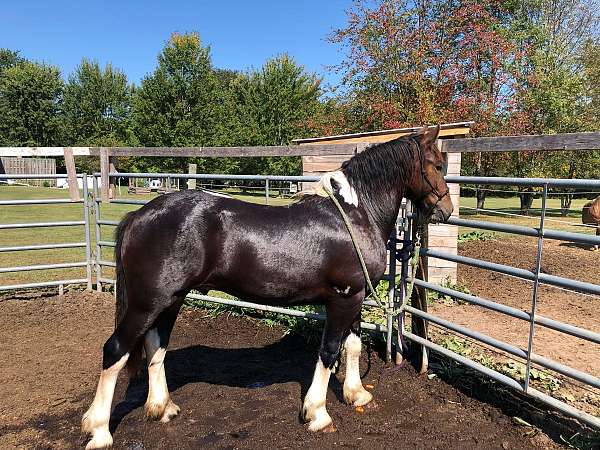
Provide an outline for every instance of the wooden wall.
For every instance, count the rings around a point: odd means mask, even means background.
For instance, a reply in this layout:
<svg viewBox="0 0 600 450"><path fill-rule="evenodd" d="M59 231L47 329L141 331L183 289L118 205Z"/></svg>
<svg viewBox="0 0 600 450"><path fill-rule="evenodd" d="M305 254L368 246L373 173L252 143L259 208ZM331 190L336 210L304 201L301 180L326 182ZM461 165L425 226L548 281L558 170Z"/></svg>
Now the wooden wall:
<svg viewBox="0 0 600 450"><path fill-rule="evenodd" d="M453 225L441 224L434 225L430 224L428 232L428 246L433 249L456 255L457 251L458 227ZM443 283L447 282L456 283L457 279L457 264L454 262L433 258L428 258L428 271L429 281L436 283ZM460 175L461 159L461 153L446 153L446 175ZM452 216L458 217L460 204L460 184L448 184L454 208Z"/></svg>

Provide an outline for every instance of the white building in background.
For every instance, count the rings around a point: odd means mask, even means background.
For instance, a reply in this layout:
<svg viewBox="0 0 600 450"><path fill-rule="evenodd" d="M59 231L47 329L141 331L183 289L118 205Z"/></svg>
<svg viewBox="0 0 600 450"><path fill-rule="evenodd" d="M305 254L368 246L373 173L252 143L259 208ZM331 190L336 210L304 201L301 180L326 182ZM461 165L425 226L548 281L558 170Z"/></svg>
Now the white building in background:
<svg viewBox="0 0 600 450"><path fill-rule="evenodd" d="M57 188L68 189L69 187L68 179L66 177L64 178L57 178L56 181L56 186ZM93 187L93 177L89 176L87 178L87 187L90 189L94 188ZM81 178L77 178L78 188L81 189L83 188L83 179ZM101 183L101 182L100 178L98 178L98 184L100 187Z"/></svg>

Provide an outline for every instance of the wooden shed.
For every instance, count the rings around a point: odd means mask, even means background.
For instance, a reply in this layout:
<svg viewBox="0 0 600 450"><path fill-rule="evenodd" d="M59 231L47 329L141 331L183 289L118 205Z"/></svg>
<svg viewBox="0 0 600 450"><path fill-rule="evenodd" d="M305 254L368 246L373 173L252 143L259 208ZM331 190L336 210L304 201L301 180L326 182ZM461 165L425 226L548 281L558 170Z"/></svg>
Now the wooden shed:
<svg viewBox="0 0 600 450"><path fill-rule="evenodd" d="M361 143L365 144L365 148L370 144L386 142L418 131L422 127L412 127L350 134L300 139L292 141L298 145L333 144L344 144ZM429 226L429 248L457 254L458 227L442 224ZM319 176L326 172L336 170L349 156L332 154L322 156L302 156L303 175ZM429 281L441 283L449 281L455 283L457 275L457 267L456 263L434 258L429 258ZM469 133L473 122L442 124L439 137L440 140L466 137ZM445 153L445 169L447 175L460 175L461 159L461 153ZM457 184L449 184L452 201L455 207L453 215L458 215L459 211L460 190Z"/></svg>

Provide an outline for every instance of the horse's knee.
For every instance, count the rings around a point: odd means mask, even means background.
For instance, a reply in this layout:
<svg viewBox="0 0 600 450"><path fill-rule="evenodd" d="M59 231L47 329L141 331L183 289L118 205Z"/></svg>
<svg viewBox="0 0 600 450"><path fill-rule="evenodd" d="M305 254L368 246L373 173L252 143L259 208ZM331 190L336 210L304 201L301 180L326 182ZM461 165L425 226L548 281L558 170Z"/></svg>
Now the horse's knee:
<svg viewBox="0 0 600 450"><path fill-rule="evenodd" d="M121 359L128 351L119 338L115 332L110 337L105 343L103 347L103 369L107 369L113 366L121 360Z"/></svg>
<svg viewBox="0 0 600 450"><path fill-rule="evenodd" d="M340 353L341 342L336 340L324 343L319 352L319 355L323 364L326 368L331 370L335 365Z"/></svg>

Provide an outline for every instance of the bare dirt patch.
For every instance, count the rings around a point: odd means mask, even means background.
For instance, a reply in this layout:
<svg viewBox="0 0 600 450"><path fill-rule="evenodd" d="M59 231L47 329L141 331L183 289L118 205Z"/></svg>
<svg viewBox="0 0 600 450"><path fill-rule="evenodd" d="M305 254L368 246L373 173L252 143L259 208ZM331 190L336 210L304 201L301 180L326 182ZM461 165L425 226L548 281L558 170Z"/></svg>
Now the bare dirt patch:
<svg viewBox="0 0 600 450"><path fill-rule="evenodd" d="M523 348L527 347L529 327L528 322L513 318L475 306L463 304L448 305L436 303L430 309L440 316L493 337ZM600 297L575 293L549 286L539 285L537 314L600 333ZM459 283L466 286L471 293L525 311L531 311L532 283L489 271L463 265L459 265L458 273ZM600 345L566 335L541 326L535 326L534 352L600 378ZM593 252L586 248L557 241L545 240L541 269L545 273L600 284L600 252ZM526 238L509 238L484 241L472 241L460 244L458 252L462 255L534 271L537 240ZM593 414L600 415L600 393L596 388L581 389L578 406ZM571 389L563 392L566 400L571 399Z"/></svg>
<svg viewBox="0 0 600 450"><path fill-rule="evenodd" d="M411 448L555 448L556 444L545 435L518 426L498 408L478 401L440 380L417 375L410 366L397 370L387 367L372 349L363 353L362 364L365 383L373 385L378 408L361 414L342 403L341 386L337 379L332 380L328 396L328 407L339 432L325 435L309 433L298 419L301 400L309 385L316 357L316 346L278 327L270 328L248 318L230 317L210 319L202 310L182 311L176 326L166 364L168 382L174 400L182 409L182 415L167 425L143 421L143 409L147 388L145 381L136 381L127 388L123 376L118 386L112 423L116 448L136 449L167 448L320 448L341 447L374 449L394 447ZM101 346L111 331L113 322L113 298L107 295L70 294L62 297L0 301L0 357L3 362L0 396L0 448L79 448L86 443L79 431L80 418L92 399L100 367Z"/></svg>

